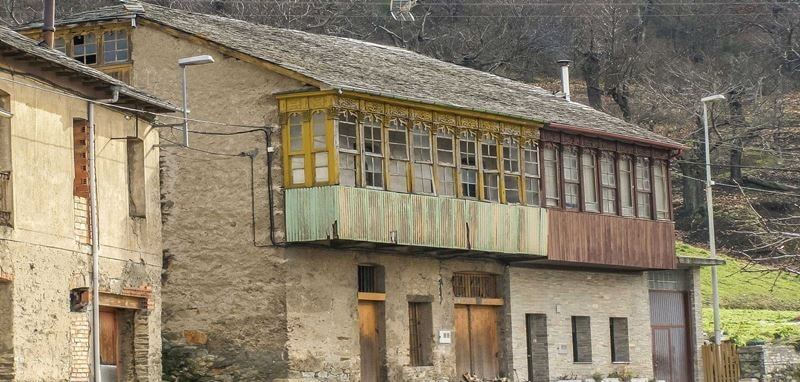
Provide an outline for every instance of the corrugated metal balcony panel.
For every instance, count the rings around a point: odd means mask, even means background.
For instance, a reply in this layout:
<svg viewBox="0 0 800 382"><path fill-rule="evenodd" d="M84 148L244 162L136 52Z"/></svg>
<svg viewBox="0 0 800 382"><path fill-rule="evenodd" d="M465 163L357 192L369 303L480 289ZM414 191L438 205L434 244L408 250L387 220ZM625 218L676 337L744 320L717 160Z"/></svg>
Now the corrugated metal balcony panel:
<svg viewBox="0 0 800 382"><path fill-rule="evenodd" d="M545 255L546 234L540 231L546 228L547 213L538 207L515 206L451 198L427 196L339 186L330 186L304 189L286 189L287 217L287 237L290 242L325 240L332 235L332 225L336 222L338 238L344 240L438 248L458 249L515 254L528 254Z"/></svg>

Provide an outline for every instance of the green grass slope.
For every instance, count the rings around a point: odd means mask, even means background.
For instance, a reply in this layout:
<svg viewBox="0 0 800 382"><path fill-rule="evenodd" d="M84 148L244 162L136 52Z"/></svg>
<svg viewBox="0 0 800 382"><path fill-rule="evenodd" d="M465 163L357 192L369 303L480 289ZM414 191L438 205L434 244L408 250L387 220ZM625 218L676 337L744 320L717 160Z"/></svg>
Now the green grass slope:
<svg viewBox="0 0 800 382"><path fill-rule="evenodd" d="M794 320L799 316L797 311L784 311L737 309L721 309L720 313L723 331L726 338L742 346L753 340L758 340L768 342L779 342L787 344L798 344L800 340L800 322ZM703 331L708 334L713 334L713 313L711 308L703 308Z"/></svg>

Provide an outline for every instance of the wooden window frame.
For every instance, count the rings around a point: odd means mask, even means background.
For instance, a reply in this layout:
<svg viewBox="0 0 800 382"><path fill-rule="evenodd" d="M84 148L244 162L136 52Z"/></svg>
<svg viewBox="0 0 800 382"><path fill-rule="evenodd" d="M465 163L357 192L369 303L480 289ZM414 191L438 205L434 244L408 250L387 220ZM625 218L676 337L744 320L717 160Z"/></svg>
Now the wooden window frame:
<svg viewBox="0 0 800 382"><path fill-rule="evenodd" d="M502 159L500 154L502 149L496 136L489 134L484 134L478 142L478 155L479 153L478 175L480 188L478 193L480 200L490 202L497 203L501 203L501 165ZM494 176L496 180L496 199L490 199L487 195L487 183L486 181L488 176ZM494 158L495 166L495 170L488 170L485 165L493 160L488 158ZM484 153L484 146L490 149L494 146L494 156L489 155Z"/></svg>
<svg viewBox="0 0 800 382"><path fill-rule="evenodd" d="M308 141L309 146L308 150L310 154L308 159L307 166L308 172L310 172L313 185L327 185L333 183L335 178L335 172L332 159L331 148L333 146L332 127L332 121L327 110L320 109L310 110L307 132L309 134ZM323 127L325 134L324 143L324 147L317 147L315 139L317 135L315 130L314 119L315 115L321 115L323 116ZM316 156L323 153L326 154L327 179L320 181L317 180L317 169Z"/></svg>
<svg viewBox="0 0 800 382"><path fill-rule="evenodd" d="M409 139L410 135L408 120L401 118L391 118L386 122L385 129L385 152L386 170L384 184L386 191L409 193L411 189L411 164L410 143ZM396 162L403 166L402 170L405 180L405 187L401 190L395 190L391 188L392 167ZM392 146L397 144L392 142L392 132L404 134L404 141L403 146L405 158L396 158L392 156Z"/></svg>
<svg viewBox="0 0 800 382"><path fill-rule="evenodd" d="M62 33L58 33L55 37L55 40L62 39L64 43L64 48L63 53L68 56L74 59L74 48L73 37L84 35L91 33L95 35L97 46L97 61L93 64L87 64L90 66L96 67L130 65L132 62L132 55L133 51L132 44L132 29L126 26L116 25L112 27L79 28L68 30ZM105 62L105 33L109 32L116 33L120 31L124 31L126 35L127 45L127 59L124 61L119 61Z"/></svg>
<svg viewBox="0 0 800 382"><path fill-rule="evenodd" d="M365 114L359 119L359 123L361 136L362 168L362 176L364 188L382 190L386 190L387 170L388 169L385 143L386 141L384 134L384 119L382 116L373 114ZM378 145L381 149L381 153L367 152L366 149L367 138L365 134L365 130L366 123L371 120L374 124L369 127L372 129L379 128L379 140ZM379 177L382 183L380 186L368 185L367 168L367 160L373 161L380 160L380 172ZM370 142L374 144L374 129L371 134Z"/></svg>
<svg viewBox="0 0 800 382"><path fill-rule="evenodd" d="M598 174L599 168L599 156L596 150L588 148L581 148L579 151L579 165L580 191L581 197L580 199L581 211L589 213L601 213L601 208L600 185ZM586 178L587 164L584 163L585 155L589 155L592 159L593 162L590 175L594 183L595 205L595 210L590 209L588 200L587 189Z"/></svg>
<svg viewBox="0 0 800 382"><path fill-rule="evenodd" d="M562 209L570 211L580 211L582 206L582 193L581 170L580 151L577 146L567 145L562 145L560 152L561 154L560 159L561 166L560 170L561 178ZM568 153L575 156L575 166L574 170L576 174L576 179L567 180L566 175L566 157ZM568 184L575 187L576 192L575 197L576 199L574 207L569 207L567 203L567 186Z"/></svg>
<svg viewBox="0 0 800 382"><path fill-rule="evenodd" d="M543 207L556 208L562 208L563 204L563 195L561 169L561 163L560 146L553 143L546 143L543 148L540 149L540 167L542 171L542 184L541 188L544 194L541 198L544 202ZM548 194L551 188L547 186L549 176L553 176L555 197L551 198ZM547 159L547 150L553 150L553 158L552 160L553 166L552 170L549 170L548 162L552 162ZM551 205L549 203L551 199L555 199L555 204ZM551 171L555 173L550 174Z"/></svg>
<svg viewBox="0 0 800 382"><path fill-rule="evenodd" d="M417 122L411 126L410 135L410 147L411 175L410 179L411 183L411 192L423 195L437 195L437 190L436 179L434 146L432 130L429 124ZM416 189L418 185L417 178L425 182L424 174L418 178L417 173L417 169L423 166L427 166L430 170L431 180L431 193ZM417 152L416 137L425 135L427 139L428 146L419 149L423 150L427 149L429 160L417 158Z"/></svg>
<svg viewBox="0 0 800 382"><path fill-rule="evenodd" d="M521 183L522 189L523 201L525 205L538 207L542 206L543 191L542 172L542 159L540 147L534 140L529 140L520 146L521 164L521 171L523 176L522 185ZM528 179L536 179L536 187L537 197L532 201L528 199ZM532 152L533 156L536 160L535 165L535 172L528 173L528 162L526 156L527 152Z"/></svg>
<svg viewBox="0 0 800 382"><path fill-rule="evenodd" d="M651 183L653 195L653 208L655 212L653 216L654 220L664 221L668 221L672 219L671 194L669 179L669 166L667 160L655 159L651 163L651 171L652 181ZM664 211L659 210L657 191L659 186L664 186L662 191L664 194L665 200ZM663 181L659 182L656 173L657 167L661 172L661 178ZM659 213L664 212L664 216L660 217Z"/></svg>
<svg viewBox="0 0 800 382"><path fill-rule="evenodd" d="M338 113L334 123L335 127L334 135L335 139L334 145L336 149L336 172L338 176L334 178L337 184L342 184L341 180L342 168L342 155L352 155L354 159L353 169L354 175L354 182L351 187L361 187L361 153L359 149L360 145L360 131L358 114L348 110ZM355 134L354 138L355 148L346 148L341 145L341 129L342 117L345 117L345 123L352 123Z"/></svg>
<svg viewBox="0 0 800 382"><path fill-rule="evenodd" d="M498 152L500 156L501 174L501 183L500 202L507 204L518 205L523 205L525 198L524 193L524 179L522 175L524 163L522 155L523 149L519 138L515 137L507 136L502 139L500 149ZM516 178L517 184L516 193L517 191L517 201L513 202L509 201L507 179L510 178ZM516 161L516 171L509 168ZM515 146L516 154L511 152L513 146Z"/></svg>
<svg viewBox="0 0 800 382"><path fill-rule="evenodd" d="M433 142L434 146L434 160L435 158L434 169L435 186L437 196L451 197L455 198L459 196L460 183L458 173L459 172L458 165L460 159L458 156L458 140L456 135L452 130L445 128L439 128L435 133ZM449 135L449 139L451 143L451 150L449 150L452 160L452 164L443 164L440 159L440 154L439 141L440 135ZM443 174L443 169L447 169L452 174L453 187L449 190L452 194L445 195L441 192L444 188L440 172L441 170ZM442 151L448 152L447 149ZM441 137L447 139L447 137Z"/></svg>
<svg viewBox="0 0 800 382"><path fill-rule="evenodd" d="M479 145L478 136L475 132L468 130L464 130L458 135L457 144L458 151L457 152L458 197L470 200L479 200L481 192L481 177L479 165ZM474 160L474 165L466 165L462 163L462 154L461 144L465 136L472 138L470 142L473 146L472 156ZM464 193L464 171L472 171L475 175L475 196L466 196Z"/></svg>
<svg viewBox="0 0 800 382"><path fill-rule="evenodd" d="M617 155L613 152L605 151L601 151L598 158L600 158L598 167L600 188L599 190L600 210L602 214L616 215L620 215L620 203L618 171L618 166ZM605 190L611 190L614 197L613 206L614 204L614 210L610 211L606 209ZM603 163L604 159L610 161L612 174L603 173ZM613 185L609 185L604 183L603 179L605 175L609 175L613 181Z"/></svg>
<svg viewBox="0 0 800 382"><path fill-rule="evenodd" d="M617 161L618 199L619 199L618 204L619 210L617 215L628 218L637 218L637 208L635 184L635 156L625 154L621 155L618 155ZM628 191L630 194L630 200L631 206L629 207L631 210L630 215L623 211L622 197L623 187L622 180L624 175L620 163L626 160L629 165L627 170L626 170L628 178Z"/></svg>
<svg viewBox="0 0 800 382"><path fill-rule="evenodd" d="M636 203L636 217L641 219L654 220L653 185L653 181L652 177L653 173L651 166L652 166L652 158L635 156L634 172ZM639 168L647 172L646 176L642 177L642 187L640 187L639 180ZM647 206L640 205L639 202L642 196L646 196ZM649 184L649 189L644 189L644 184ZM638 165L640 161L644 162L643 167ZM642 215L646 213L649 215Z"/></svg>

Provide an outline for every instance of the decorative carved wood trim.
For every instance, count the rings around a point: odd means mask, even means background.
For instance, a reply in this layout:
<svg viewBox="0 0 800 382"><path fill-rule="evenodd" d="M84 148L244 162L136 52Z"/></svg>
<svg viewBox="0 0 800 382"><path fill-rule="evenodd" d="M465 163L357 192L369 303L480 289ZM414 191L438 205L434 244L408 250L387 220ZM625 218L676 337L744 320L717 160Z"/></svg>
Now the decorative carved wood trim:
<svg viewBox="0 0 800 382"><path fill-rule="evenodd" d="M456 126L456 119L455 115L439 113L435 113L435 120L437 123L444 124L452 126Z"/></svg>
<svg viewBox="0 0 800 382"><path fill-rule="evenodd" d="M336 106L347 109L358 110L359 108L359 101L356 99L349 98L343 97L336 97Z"/></svg>
<svg viewBox="0 0 800 382"><path fill-rule="evenodd" d="M635 146L635 153L637 156L648 157L652 156L653 150L647 147L643 147L639 145Z"/></svg>
<svg viewBox="0 0 800 382"><path fill-rule="evenodd" d="M465 117L461 117L459 118L458 119L458 127L464 128L467 129L478 129L479 127L478 119Z"/></svg>
<svg viewBox="0 0 800 382"><path fill-rule="evenodd" d="M412 118L418 120L428 121L432 121L433 119L433 114L431 111L415 109L411 109Z"/></svg>
<svg viewBox="0 0 800 382"><path fill-rule="evenodd" d="M540 133L540 138L542 141L549 142L560 142L560 133L549 130L541 130Z"/></svg>
<svg viewBox="0 0 800 382"><path fill-rule="evenodd" d="M386 114L389 116L393 116L406 118L409 116L409 112L408 108L391 105L386 104Z"/></svg>

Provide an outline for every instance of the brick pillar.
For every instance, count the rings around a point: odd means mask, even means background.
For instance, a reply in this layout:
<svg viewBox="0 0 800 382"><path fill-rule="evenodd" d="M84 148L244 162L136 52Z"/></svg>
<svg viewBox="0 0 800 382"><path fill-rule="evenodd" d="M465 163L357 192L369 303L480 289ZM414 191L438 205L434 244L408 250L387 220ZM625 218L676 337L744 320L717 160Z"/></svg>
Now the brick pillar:
<svg viewBox="0 0 800 382"><path fill-rule="evenodd" d="M138 310L134 316L134 361L136 381L149 381L150 357L150 345L149 324L150 310Z"/></svg>
<svg viewBox="0 0 800 382"><path fill-rule="evenodd" d="M70 377L69 382L85 382L89 381L90 373L90 326L87 312L70 313Z"/></svg>

